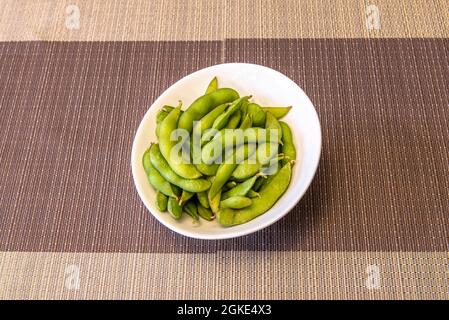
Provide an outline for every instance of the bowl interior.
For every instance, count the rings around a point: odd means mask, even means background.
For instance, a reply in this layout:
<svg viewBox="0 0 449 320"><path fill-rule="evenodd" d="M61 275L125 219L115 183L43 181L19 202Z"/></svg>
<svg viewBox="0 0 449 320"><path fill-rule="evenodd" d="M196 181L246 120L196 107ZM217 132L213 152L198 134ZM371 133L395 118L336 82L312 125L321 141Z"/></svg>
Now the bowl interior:
<svg viewBox="0 0 449 320"><path fill-rule="evenodd" d="M153 104L145 115L137 131L133 145L131 162L134 181L139 194L146 207L159 221L169 228L181 234L195 238L208 239L220 239L236 237L257 231L275 222L289 212L296 204L304 194L313 178L319 161L321 146L321 132L318 116L310 100L297 84L282 74L269 68L253 64L231 63L218 65L206 68L191 74L178 81L164 92ZM214 76L218 77L219 87L233 87L242 95L252 95L254 101L263 106L292 106L290 112L282 120L288 123L292 130L293 137L297 150L297 163L293 166L292 179L290 185L286 192L271 209L264 214L249 222L241 225L226 228L219 225L217 221L208 222L203 220L198 224L193 224L191 218L185 214L180 221L173 220L168 213L160 212L155 205L155 199L156 193L149 184L141 163L143 153L149 147L151 142L158 141L155 134L156 114L159 108L165 104L176 105L180 99L183 103L184 109L199 96L203 94L208 83Z"/></svg>

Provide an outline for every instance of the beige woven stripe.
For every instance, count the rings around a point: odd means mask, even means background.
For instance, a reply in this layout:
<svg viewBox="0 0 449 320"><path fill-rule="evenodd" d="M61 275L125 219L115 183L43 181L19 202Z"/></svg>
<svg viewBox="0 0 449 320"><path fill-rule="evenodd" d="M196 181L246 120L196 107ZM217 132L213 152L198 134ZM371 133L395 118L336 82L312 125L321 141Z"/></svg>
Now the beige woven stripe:
<svg viewBox="0 0 449 320"><path fill-rule="evenodd" d="M422 299L448 299L448 253L431 253L397 252L390 253L336 252L223 252L204 254L141 254L119 253L53 253L1 252L0 257L0 298L27 299L61 299L70 298L93 299L122 299L137 298L160 299L254 299ZM372 264L379 268L379 288L367 288L367 269ZM76 289L76 281L71 281L76 273L73 264L79 268L79 289ZM371 280L371 285L377 284Z"/></svg>
<svg viewBox="0 0 449 320"><path fill-rule="evenodd" d="M373 1L323 0L319 1L313 0L229 0L225 1L195 0L140 0L128 1L124 0L106 1L76 0L53 1L49 0L0 0L0 41L49 40L81 40L85 41L96 40L122 41L127 40L221 40L227 38L313 38L398 37L449 37L449 23L447 17L448 0L379 0ZM379 30L370 30L366 27L367 13L367 6L374 3L379 9L381 26ZM66 7L70 4L76 4L80 10L79 29L70 29L65 26L67 22L77 14Z"/></svg>

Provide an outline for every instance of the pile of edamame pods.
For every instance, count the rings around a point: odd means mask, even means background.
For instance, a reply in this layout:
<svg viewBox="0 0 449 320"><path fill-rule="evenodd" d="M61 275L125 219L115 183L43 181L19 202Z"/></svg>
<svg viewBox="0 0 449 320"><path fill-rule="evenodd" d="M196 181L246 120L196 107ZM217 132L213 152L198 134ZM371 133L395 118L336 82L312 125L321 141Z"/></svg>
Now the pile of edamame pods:
<svg viewBox="0 0 449 320"><path fill-rule="evenodd" d="M157 191L156 207L163 212L168 211L174 219L180 219L185 212L196 222L201 218L210 221L217 219L222 226L231 226L241 224L251 220L269 210L278 200L289 186L292 173L292 167L296 159L296 151L291 130L286 122L279 120L287 114L291 107L263 107L251 101L251 96L241 97L237 91L231 88L219 88L216 76L209 84L204 95L200 96L183 112L181 101L176 107L165 105L158 111L156 119L156 134L159 143L152 143L143 156L143 166L151 186ZM196 151L194 145L200 146Z"/></svg>

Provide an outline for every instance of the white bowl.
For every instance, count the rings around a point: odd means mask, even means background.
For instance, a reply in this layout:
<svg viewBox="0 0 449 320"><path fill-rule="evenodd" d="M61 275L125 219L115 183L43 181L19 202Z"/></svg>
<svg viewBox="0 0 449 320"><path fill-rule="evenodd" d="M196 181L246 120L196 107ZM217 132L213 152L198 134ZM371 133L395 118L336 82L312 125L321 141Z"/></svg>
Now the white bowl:
<svg viewBox="0 0 449 320"><path fill-rule="evenodd" d="M254 64L236 63L229 63L212 66L193 73L181 79L165 91L152 105L145 115L137 131L133 144L131 162L133 177L139 195L148 210L164 225L174 231L186 236L202 239L224 239L242 236L262 229L277 221L285 215L297 204L308 188L313 178L318 165L321 149L321 130L319 120L315 109L311 101L298 85L284 75L270 68ZM211 222L200 220L200 224L194 225L191 218L185 214L180 220L174 220L169 213L160 212L155 205L156 192L149 184L142 165L142 155L152 142L158 141L155 134L156 114L159 108L166 104L176 105L179 100L183 101L184 108L188 107L197 97L203 94L209 82L214 76L218 77L219 87L228 87L235 88L241 96L252 94L252 100L263 106L292 106L290 112L282 120L288 123L292 130L294 140L297 150L297 161L293 167L291 182L286 192L271 209L262 215L244 224L231 227L223 227L215 220Z"/></svg>

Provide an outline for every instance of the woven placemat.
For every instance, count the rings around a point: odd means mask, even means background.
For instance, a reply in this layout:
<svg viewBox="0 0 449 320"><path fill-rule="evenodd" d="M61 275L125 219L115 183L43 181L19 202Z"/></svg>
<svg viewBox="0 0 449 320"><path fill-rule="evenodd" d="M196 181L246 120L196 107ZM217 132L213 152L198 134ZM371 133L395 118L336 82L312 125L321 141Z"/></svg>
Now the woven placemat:
<svg viewBox="0 0 449 320"><path fill-rule="evenodd" d="M306 1L276 6L269 2L229 1L227 8L209 1L199 2L195 12L190 2L178 1L127 4L118 0L104 4L82 1L65 11L69 3L3 1L6 9L0 21L0 165L0 298L225 298L343 298L448 299L448 191L449 187L448 164L449 145L448 82L448 26L442 11L447 1L413 1L380 1L377 6L381 22L380 29L368 30L364 21L377 9L359 2L349 2L346 7ZM151 103L172 83L195 70L222 62L250 62L269 66L289 76L307 93L319 113L323 136L322 157L315 179L301 202L281 221L255 234L225 241L200 241L179 236L160 225L144 208L133 185L129 163L132 141L139 122ZM31 18L24 24L10 24L19 9ZM161 18L171 8L177 21L185 19L185 25L170 23ZM64 20L79 8L80 24ZM248 22L248 16L267 17L271 19ZM210 18L223 11L218 20ZM391 2L403 8L400 12Z"/></svg>

